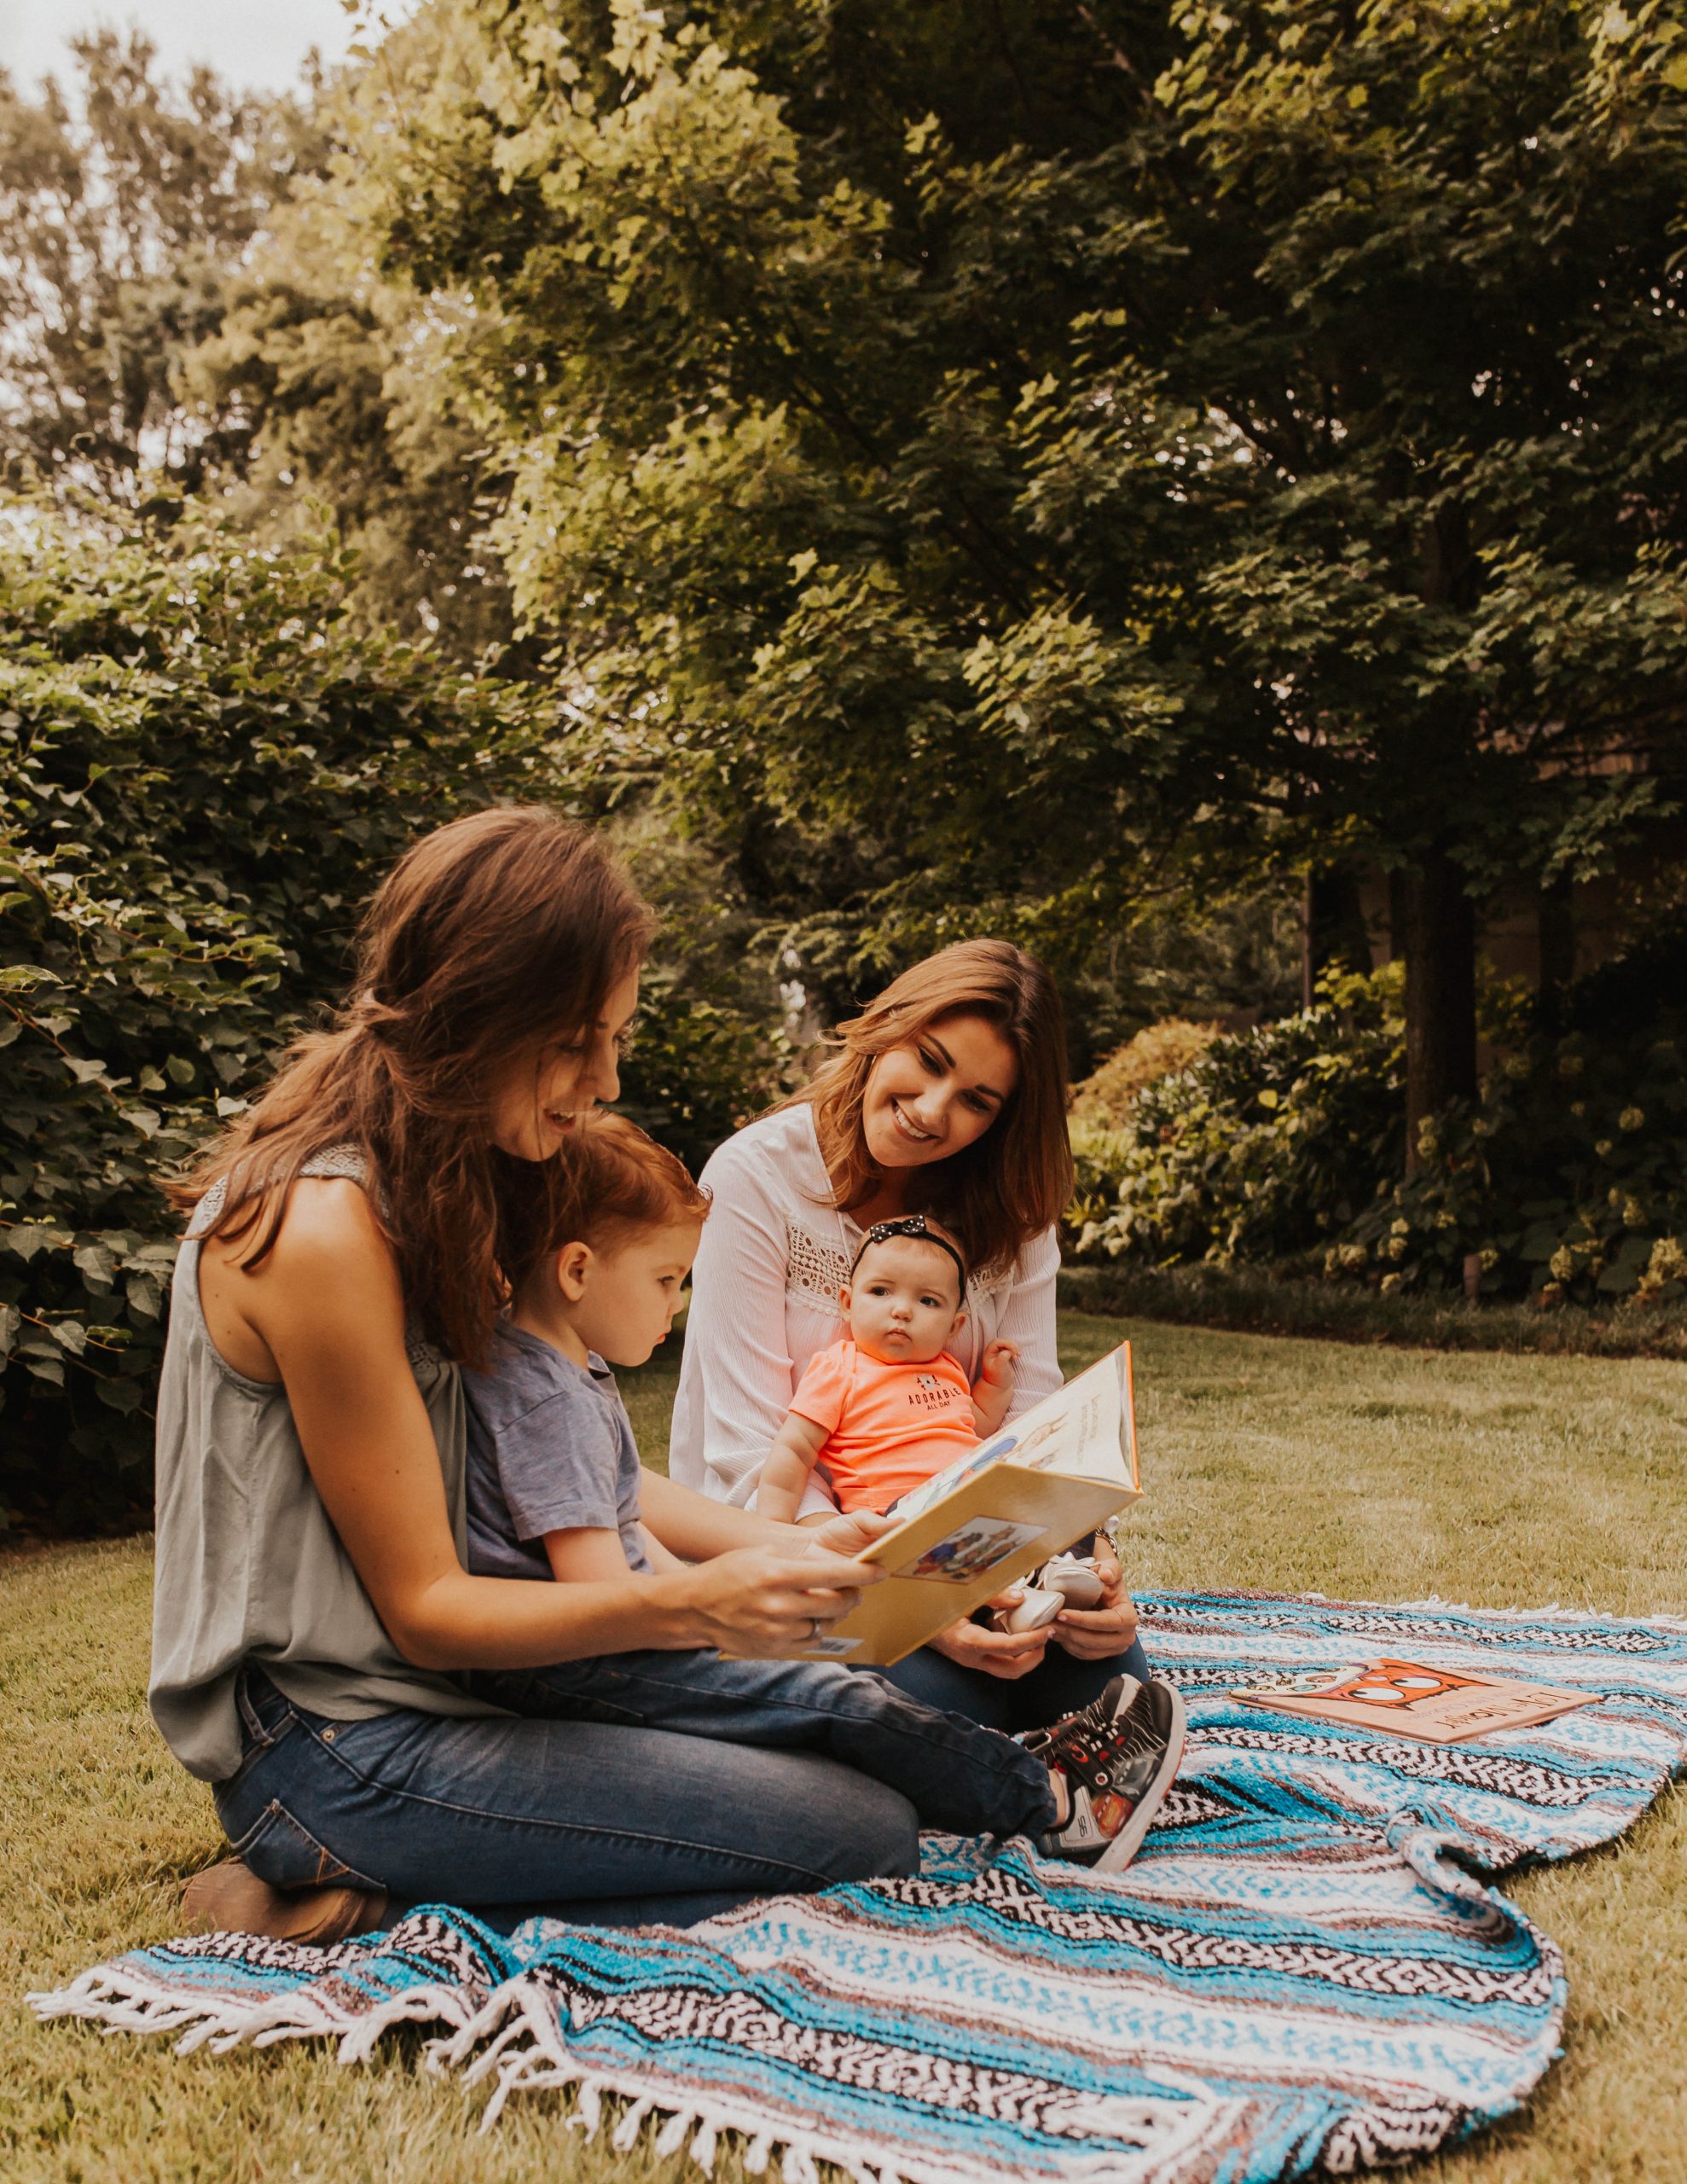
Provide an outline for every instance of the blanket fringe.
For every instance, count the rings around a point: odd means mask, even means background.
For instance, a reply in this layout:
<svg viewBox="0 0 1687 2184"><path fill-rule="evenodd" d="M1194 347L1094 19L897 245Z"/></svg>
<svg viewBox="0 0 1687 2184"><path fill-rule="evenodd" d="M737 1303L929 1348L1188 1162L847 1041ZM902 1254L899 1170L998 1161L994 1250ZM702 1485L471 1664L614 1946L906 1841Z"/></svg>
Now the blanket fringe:
<svg viewBox="0 0 1687 2184"><path fill-rule="evenodd" d="M478 2128L489 2131L513 2093L544 2090L572 2091L577 2106L566 2123L594 2140L606 2121L606 2096L627 2104L614 2118L609 2142L616 2152L631 2152L652 2117L662 2118L653 2151L667 2158L687 2146L704 2175L713 2175L723 2133L737 2134L748 2175L768 2176L777 2154L781 2184L820 2184L820 2164L843 2169L855 2184L978 2184L978 2172L966 2164L925 2158L912 2149L878 2170L864 2164L861 2146L826 2134L769 2127L767 2114L728 2102L704 2106L683 2094L652 2093L635 2076L592 2071L571 2055L546 1992L518 1976L471 2010L458 1990L438 1986L392 1996L351 2026L318 1995L305 1993L255 2008L249 1996L172 1995L160 1992L142 1975L116 1966L96 1967L61 1989L26 1997L39 2016L96 2018L109 2031L176 2033L177 2053L212 2042L216 2052L294 2037L337 2036L337 2058L345 2064L367 2062L386 2032L405 2022L443 2022L452 2028L428 2043L426 2063L433 2071L459 2071L466 2088L489 2077L496 2081ZM1069 2174L1090 2184L1146 2184L1205 2173L1204 2159L1238 2122L1245 2101L1215 2099L1209 2088L1191 2078L1187 2113L1168 2129L1162 2115L1154 2145L1135 2156L1114 2152L1078 2162Z"/></svg>
<svg viewBox="0 0 1687 2184"><path fill-rule="evenodd" d="M160 2034L184 2031L189 2038L200 2026L200 2040L222 2027L225 2014L192 1997L165 1994L128 1977L115 1966L101 1966L85 1972L65 1989L26 1994L25 2000L43 2021L67 2016L100 2023L107 2031ZM179 2042L178 2052L188 2052Z"/></svg>
<svg viewBox="0 0 1687 2184"><path fill-rule="evenodd" d="M146 1975L119 1965L96 1966L61 1989L26 1994L26 2000L42 2021L65 2016L99 2023L107 2033L176 2034L175 2052L186 2056L206 2046L220 2054L243 2045L264 2047L289 2039L334 2037L341 2063L365 2062L386 2033L404 2022L462 2024L470 2015L460 1990L446 1984L409 1990L355 2020L331 2010L310 1990L255 2005L250 1999L160 1991Z"/></svg>

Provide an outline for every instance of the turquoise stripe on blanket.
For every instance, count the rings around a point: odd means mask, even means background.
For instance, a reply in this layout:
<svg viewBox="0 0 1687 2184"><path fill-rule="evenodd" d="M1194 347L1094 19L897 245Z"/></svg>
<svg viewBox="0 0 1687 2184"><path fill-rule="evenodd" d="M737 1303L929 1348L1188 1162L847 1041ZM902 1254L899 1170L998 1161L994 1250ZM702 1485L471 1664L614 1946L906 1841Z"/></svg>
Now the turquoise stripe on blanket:
<svg viewBox="0 0 1687 2184"><path fill-rule="evenodd" d="M223 1935L164 1944L98 1967L36 2007L214 2046L333 2036L345 2060L367 2059L399 2023L431 2025L430 2064L490 2085L487 2123L513 2094L571 2088L580 2123L626 2147L649 2123L664 2152L687 2145L707 2169L722 2129L742 2133L752 2175L778 2155L788 2184L812 2184L815 2162L913 2184L994 2184L1003 2175L1075 2184L1250 2184L1400 2159L1475 2130L1523 2100L1557 2051L1565 1989L1557 1949L1469 1867L1568 1855L1628 1826L1687 1755L1687 1626L1229 1594L1157 1593L1141 1601L1150 1655L1191 1699L1191 1750L1178 1786L1134 1865L1115 1878L1038 1859L1029 1848L928 1837L919 1877L765 1900L689 1931L608 1931L534 1920L506 1942L449 1906L416 1911L386 1934L320 1951ZM1336 1664L1381 1651L1613 1692L1611 1703L1466 1747L1409 1746L1234 1706L1221 1695L1252 1666Z"/></svg>

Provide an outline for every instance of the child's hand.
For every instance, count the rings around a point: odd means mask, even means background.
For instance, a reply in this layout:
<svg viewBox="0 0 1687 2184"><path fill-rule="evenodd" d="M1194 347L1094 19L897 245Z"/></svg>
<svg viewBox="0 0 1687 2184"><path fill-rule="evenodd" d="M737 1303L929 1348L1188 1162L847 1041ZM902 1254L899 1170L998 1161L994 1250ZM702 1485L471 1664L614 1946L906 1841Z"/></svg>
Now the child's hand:
<svg viewBox="0 0 1687 2184"><path fill-rule="evenodd" d="M985 1348L981 1362L980 1380L996 1388L1012 1388L1014 1382L1015 1368L1019 1355L1018 1347L1009 1342L998 1340L989 1343Z"/></svg>

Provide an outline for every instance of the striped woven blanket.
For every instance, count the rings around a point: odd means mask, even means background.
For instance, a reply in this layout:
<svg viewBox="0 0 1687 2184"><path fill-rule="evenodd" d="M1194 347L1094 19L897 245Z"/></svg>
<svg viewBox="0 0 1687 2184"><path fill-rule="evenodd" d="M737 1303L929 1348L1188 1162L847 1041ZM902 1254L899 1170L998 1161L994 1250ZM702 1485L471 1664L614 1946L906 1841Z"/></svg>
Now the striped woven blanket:
<svg viewBox="0 0 1687 2184"><path fill-rule="evenodd" d="M416 1911L386 1934L318 1950L222 1934L135 1952L32 2001L40 2012L177 2035L181 2048L335 2036L345 2060L367 2059L399 2024L431 2025L430 2062L490 2084L485 2123L513 2094L566 2088L574 2126L608 2129L617 2150L651 2129L658 2152L689 2149L708 2169L722 2130L741 2134L752 2175L778 2154L787 2184L815 2184L816 2162L836 2163L865 2184L993 2184L1003 2174L1061 2184L1249 2184L1392 2162L1475 2130L1523 2100L1557 2051L1565 1984L1554 1944L1469 1868L1566 1856L1619 1833L1687 1761L1687 1622L1621 1623L1569 1614L1489 1615L1433 1603L1389 1608L1269 1595L1164 1594L1140 1600L1150 1655L1191 1699L1191 1748L1179 1783L1136 1862L1116 1878L1040 1860L1026 1847L929 1838L919 1877L765 1900L689 1931L605 1931L535 1920L507 1941L448 1906ZM1224 1693L1260 1668L1336 1666L1377 1653L1598 1690L1601 1704L1464 1747L1413 1745L1238 1706Z"/></svg>

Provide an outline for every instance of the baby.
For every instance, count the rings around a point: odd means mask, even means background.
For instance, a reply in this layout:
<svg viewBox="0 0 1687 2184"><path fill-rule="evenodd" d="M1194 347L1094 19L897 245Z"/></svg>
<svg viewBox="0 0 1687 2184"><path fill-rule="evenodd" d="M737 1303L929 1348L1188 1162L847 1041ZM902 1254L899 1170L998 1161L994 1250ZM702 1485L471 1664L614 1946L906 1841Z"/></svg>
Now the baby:
<svg viewBox="0 0 1687 2184"><path fill-rule="evenodd" d="M755 1507L777 1521L793 1522L811 1471L823 1461L840 1509L883 1511L1002 1426L1013 1391L1014 1345L997 1340L984 1349L978 1381L971 1385L947 1346L965 1321L966 1271L959 1246L935 1221L919 1214L871 1226L839 1296L850 1334L814 1357L802 1379L762 1475Z"/></svg>

